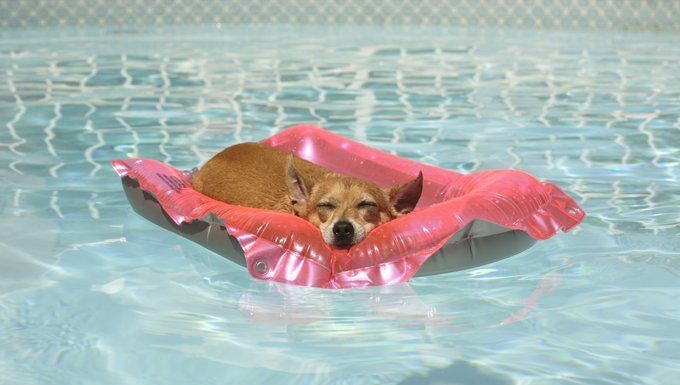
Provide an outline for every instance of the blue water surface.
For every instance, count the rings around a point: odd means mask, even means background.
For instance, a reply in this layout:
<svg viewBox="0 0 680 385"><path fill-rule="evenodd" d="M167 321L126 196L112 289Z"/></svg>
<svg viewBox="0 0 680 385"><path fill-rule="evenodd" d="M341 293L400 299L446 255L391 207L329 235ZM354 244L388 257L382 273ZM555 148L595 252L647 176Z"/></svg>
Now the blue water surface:
<svg viewBox="0 0 680 385"><path fill-rule="evenodd" d="M599 33L405 28L251 28L114 29L0 31L0 384L14 384L649 384L670 385L680 379L680 42L676 34ZM477 269L416 279L402 285L335 291L267 283L252 279L243 268L141 218L130 209L109 160L124 157L155 157L183 170L198 166L219 150L237 142L263 139L287 126L309 122L394 154L461 172L503 168L521 169L561 186L589 213L580 227L542 242L520 255Z"/></svg>

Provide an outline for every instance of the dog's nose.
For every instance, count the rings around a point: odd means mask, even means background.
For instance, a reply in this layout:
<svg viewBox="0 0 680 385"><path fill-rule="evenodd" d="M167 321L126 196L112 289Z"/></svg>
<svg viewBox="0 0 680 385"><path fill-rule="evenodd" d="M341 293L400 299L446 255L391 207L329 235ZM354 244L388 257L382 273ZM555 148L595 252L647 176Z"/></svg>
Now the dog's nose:
<svg viewBox="0 0 680 385"><path fill-rule="evenodd" d="M350 222L346 221L338 221L333 227L333 233L337 239L344 240L351 240L354 235L354 227Z"/></svg>

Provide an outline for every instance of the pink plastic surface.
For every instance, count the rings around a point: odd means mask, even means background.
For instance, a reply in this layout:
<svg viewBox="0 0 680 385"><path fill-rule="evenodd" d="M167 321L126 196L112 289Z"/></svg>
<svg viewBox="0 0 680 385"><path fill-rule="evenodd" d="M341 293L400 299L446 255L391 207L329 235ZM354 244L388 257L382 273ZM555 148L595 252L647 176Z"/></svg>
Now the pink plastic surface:
<svg viewBox="0 0 680 385"><path fill-rule="evenodd" d="M365 239L348 250L335 249L324 242L318 229L304 219L285 213L232 205L214 200L192 189L190 176L161 162L149 159L113 160L112 165L121 177L128 176L138 181L141 188L155 195L161 205L177 224L202 219L210 213L223 220L229 234L235 237L242 247L250 274L257 279L328 288L345 288L392 284L409 280L429 257L445 244L450 237L473 220L480 219L505 227L524 231L537 240L548 239L560 230L568 231L582 220L585 214L575 202L555 185L539 181L530 175L516 170L483 171L465 175L404 159L369 147L313 126L305 125L292 127L266 139L262 143L294 154L309 161L346 175L372 180L384 187L410 180L422 170L424 177L423 194L415 211L374 229Z"/></svg>

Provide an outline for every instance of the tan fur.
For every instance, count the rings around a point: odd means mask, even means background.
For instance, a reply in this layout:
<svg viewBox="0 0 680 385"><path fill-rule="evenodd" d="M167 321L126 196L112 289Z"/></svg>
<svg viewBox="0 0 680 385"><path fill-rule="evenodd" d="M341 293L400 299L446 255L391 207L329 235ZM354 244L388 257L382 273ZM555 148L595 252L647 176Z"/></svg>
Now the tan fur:
<svg viewBox="0 0 680 385"><path fill-rule="evenodd" d="M400 213L395 212L389 202L387 193L372 182L338 175L327 177L323 180L318 182L311 195L307 205L308 210L302 215L321 229L325 242L333 244L333 225L342 220L349 221L354 227L355 235L353 243L359 242L365 235L376 227L397 217ZM318 205L322 203L329 203L334 206L330 208ZM375 203L375 206L361 205L363 203Z"/></svg>
<svg viewBox="0 0 680 385"><path fill-rule="evenodd" d="M420 196L422 188L422 174L413 181L384 190L372 182L341 175L281 151L256 143L244 143L227 148L208 161L194 178L193 187L198 191L214 199L237 205L288 212L299 216L319 227L326 243L335 244L333 228L340 220L351 223L354 230L352 244L359 242L372 229L412 210Z"/></svg>

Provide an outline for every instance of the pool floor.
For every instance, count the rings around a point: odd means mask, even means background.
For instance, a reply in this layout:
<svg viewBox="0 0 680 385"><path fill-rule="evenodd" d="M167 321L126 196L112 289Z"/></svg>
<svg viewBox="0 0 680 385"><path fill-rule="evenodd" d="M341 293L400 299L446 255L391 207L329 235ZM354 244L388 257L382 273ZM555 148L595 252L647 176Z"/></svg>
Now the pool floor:
<svg viewBox="0 0 680 385"><path fill-rule="evenodd" d="M657 33L602 33L408 28L205 28L158 30L116 28L84 30L0 30L0 384L589 384L674 384L680 376L680 310L680 46L677 35ZM589 214L578 228L539 243L517 256L472 270L414 279L407 284L338 291L266 283L252 279L243 268L139 217L129 207L109 160L124 157L152 157L186 170L200 165L221 149L237 142L260 140L290 125L310 123L404 157L465 173L498 168L521 169L560 186Z"/></svg>

